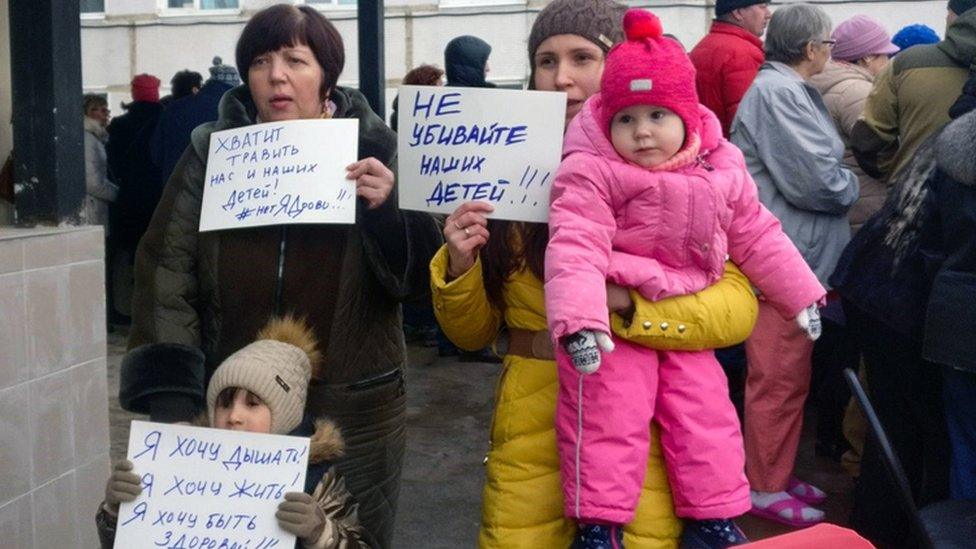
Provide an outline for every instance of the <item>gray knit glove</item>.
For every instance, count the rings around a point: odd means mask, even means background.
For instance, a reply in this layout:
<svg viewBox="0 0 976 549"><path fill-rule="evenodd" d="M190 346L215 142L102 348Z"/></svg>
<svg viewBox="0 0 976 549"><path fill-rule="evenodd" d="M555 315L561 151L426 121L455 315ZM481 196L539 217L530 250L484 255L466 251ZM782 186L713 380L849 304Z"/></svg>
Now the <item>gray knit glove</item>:
<svg viewBox="0 0 976 549"><path fill-rule="evenodd" d="M134 501L141 493L141 477L131 471L134 467L131 461L126 460L122 460L116 463L106 485L105 496L105 502L109 511L117 515L120 503Z"/></svg>
<svg viewBox="0 0 976 549"><path fill-rule="evenodd" d="M609 334L599 331L583 329L562 338L561 342L565 350L570 357L576 370L582 374L592 374L598 369L601 363L600 351L608 353L614 350L614 345Z"/></svg>
<svg viewBox="0 0 976 549"><path fill-rule="evenodd" d="M796 319L797 323L807 334L808 338L812 341L816 341L820 336L822 332L822 323L818 305L814 303L799 313Z"/></svg>
<svg viewBox="0 0 976 549"><path fill-rule="evenodd" d="M307 544L313 544L320 538L325 528L327 518L324 511L310 495L303 492L287 492L285 496L285 500L281 502L275 515L281 528L286 531L295 535Z"/></svg>

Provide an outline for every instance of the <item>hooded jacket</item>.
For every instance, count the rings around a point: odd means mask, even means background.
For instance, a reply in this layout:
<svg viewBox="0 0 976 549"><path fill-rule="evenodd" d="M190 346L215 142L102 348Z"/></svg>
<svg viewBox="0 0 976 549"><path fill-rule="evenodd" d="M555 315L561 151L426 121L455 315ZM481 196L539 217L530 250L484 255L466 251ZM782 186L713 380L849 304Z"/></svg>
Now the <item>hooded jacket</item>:
<svg viewBox="0 0 976 549"><path fill-rule="evenodd" d="M306 544L296 539L295 549L368 549L371 545L370 535L360 524L358 516L358 504L349 492L342 477L332 465L333 461L343 455L345 444L339 430L333 422L325 419L312 420L311 416L306 416L301 424L287 435L309 437L309 453L304 492L312 496L326 514L326 525L319 539L312 543ZM110 515L101 505L95 519L102 549L113 548L117 527L117 518ZM202 425L207 423L204 418Z"/></svg>
<svg viewBox="0 0 976 549"><path fill-rule="evenodd" d="M762 40L740 26L721 21L714 21L708 34L694 47L689 56L696 69L696 87L701 103L717 115L721 123L723 135L728 138L731 125L739 105L765 59Z"/></svg>
<svg viewBox="0 0 976 549"><path fill-rule="evenodd" d="M898 54L878 76L865 106L864 119L854 130L851 143L859 162L866 171L884 180L891 177L907 165L922 142L949 122L949 108L958 96L967 78L968 68L976 59L976 10L971 9L960 16L946 31L945 39L936 44L914 46Z"/></svg>
<svg viewBox="0 0 976 549"><path fill-rule="evenodd" d="M708 108L700 107L701 128L699 153L674 169L653 171L625 161L615 150L595 115L602 106L602 94L593 95L566 131L564 157L553 182L550 215L550 239L546 254L546 304L553 340L586 329L610 332L605 290L606 280L635 289L649 300L695 293L719 280L727 258L732 259L786 318L794 318L802 309L820 300L826 293L789 238L783 233L777 220L760 202L741 153L721 136L718 120Z"/></svg>
<svg viewBox="0 0 976 549"><path fill-rule="evenodd" d="M399 316L399 300L426 293L428 257L416 257L417 243L439 242L439 232L430 215L398 210L395 190L381 207L370 211L359 203L355 225L300 225L260 227L199 233L198 228L210 133L255 123L256 111L248 87L241 86L223 95L219 121L198 127L166 187L149 228L137 251L130 349L146 344L175 343L203 349L209 373L227 357L250 342L270 316L289 313L305 316L326 356L321 376L310 385L306 410L315 415L329 413L351 440L346 456L338 463L361 505L362 521L383 547L389 544L403 450L405 405L401 369L406 356ZM336 107L334 117L359 119L359 158L375 157L395 170L395 134L374 114L360 92L337 87L330 96Z"/></svg>
<svg viewBox="0 0 976 549"><path fill-rule="evenodd" d="M937 139L935 149L936 174L932 179L930 190L934 214L930 229L934 234L933 242L939 255L945 257L934 278L927 305L923 351L926 359L976 374L976 310L973 306L973 298L976 294L976 111L971 111L947 126Z"/></svg>
<svg viewBox="0 0 976 549"><path fill-rule="evenodd" d="M445 70L447 82L447 86L483 88L487 87L492 88L496 86L486 81L485 70L492 47L482 39L472 36L466 35L455 38L448 43L445 49Z"/></svg>
<svg viewBox="0 0 976 549"><path fill-rule="evenodd" d="M854 64L830 60L822 72L810 78L809 82L820 91L826 106L845 145L843 165L854 173L858 178L860 189L858 198L847 214L853 235L884 203L888 188L885 184L870 176L858 165L850 146L850 139L852 130L864 111L865 103L873 87L874 77L866 70Z"/></svg>

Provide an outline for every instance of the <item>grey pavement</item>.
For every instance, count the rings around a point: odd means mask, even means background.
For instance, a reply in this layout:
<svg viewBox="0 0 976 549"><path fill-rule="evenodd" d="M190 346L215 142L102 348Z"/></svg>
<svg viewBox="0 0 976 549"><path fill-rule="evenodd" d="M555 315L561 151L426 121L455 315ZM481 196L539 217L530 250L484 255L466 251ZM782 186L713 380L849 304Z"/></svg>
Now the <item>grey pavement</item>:
<svg viewBox="0 0 976 549"><path fill-rule="evenodd" d="M482 461L487 447L492 397L500 366L496 364L458 363L455 358L438 358L435 349L412 346L408 348L407 385L407 443L393 545L398 548L472 548L476 546L480 513L480 500L484 477ZM120 410L117 396L119 364L125 351L125 333L123 328L109 335L108 387L109 391L111 452L113 461L125 456L130 420L146 418Z"/></svg>

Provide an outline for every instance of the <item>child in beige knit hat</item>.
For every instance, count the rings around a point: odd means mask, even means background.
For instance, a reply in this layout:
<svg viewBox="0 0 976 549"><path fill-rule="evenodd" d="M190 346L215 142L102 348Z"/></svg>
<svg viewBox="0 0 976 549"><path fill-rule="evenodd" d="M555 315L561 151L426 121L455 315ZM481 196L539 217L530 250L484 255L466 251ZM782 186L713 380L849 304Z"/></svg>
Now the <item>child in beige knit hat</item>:
<svg viewBox="0 0 976 549"><path fill-rule="evenodd" d="M287 492L276 513L280 527L298 538L297 548L342 548L369 547L369 536L358 522L358 505L329 461L342 455L343 443L337 426L326 420L311 421L304 413L309 380L322 359L314 335L304 321L287 316L273 319L258 333L256 340L228 357L214 372L207 389L207 422L214 428L251 432L310 436L309 468L306 477L305 492ZM106 497L96 518L102 547L113 547L119 504L135 500L141 492L140 476L136 474L130 461L122 460L115 466L106 486Z"/></svg>

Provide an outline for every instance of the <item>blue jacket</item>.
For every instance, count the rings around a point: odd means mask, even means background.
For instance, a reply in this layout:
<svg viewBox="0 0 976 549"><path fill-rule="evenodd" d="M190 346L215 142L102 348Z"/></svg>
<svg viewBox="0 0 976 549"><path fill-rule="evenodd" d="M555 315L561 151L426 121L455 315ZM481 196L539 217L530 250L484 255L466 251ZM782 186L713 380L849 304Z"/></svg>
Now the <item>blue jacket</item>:
<svg viewBox="0 0 976 549"><path fill-rule="evenodd" d="M184 97L174 102L161 114L150 144L152 161L160 170L164 187L176 164L190 143L190 136L193 129L204 123L218 120L218 106L224 93L233 87L210 78L198 93Z"/></svg>

